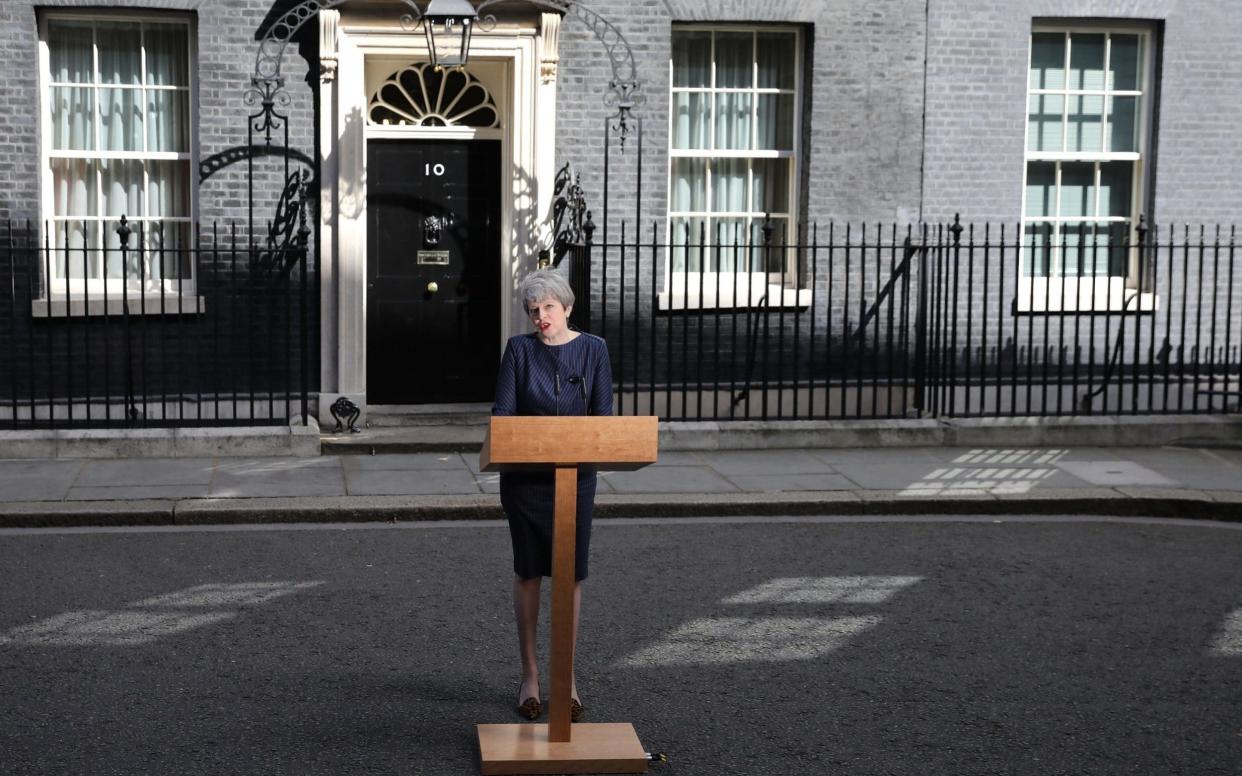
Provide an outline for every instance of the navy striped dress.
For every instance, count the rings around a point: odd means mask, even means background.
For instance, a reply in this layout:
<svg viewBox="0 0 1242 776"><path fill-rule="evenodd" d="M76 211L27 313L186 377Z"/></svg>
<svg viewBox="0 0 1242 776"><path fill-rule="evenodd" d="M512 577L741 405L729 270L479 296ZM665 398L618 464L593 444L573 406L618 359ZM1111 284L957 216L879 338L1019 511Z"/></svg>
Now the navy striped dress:
<svg viewBox="0 0 1242 776"><path fill-rule="evenodd" d="M611 368L606 342L601 338L583 333L563 345L546 345L533 333L509 338L499 370L493 416L534 415L544 416L613 415ZM501 503L511 530L515 574L524 580L551 575L554 498L554 473L502 472L500 480ZM587 578L591 522L596 488L596 473L593 467L579 467L575 569L577 581Z"/></svg>

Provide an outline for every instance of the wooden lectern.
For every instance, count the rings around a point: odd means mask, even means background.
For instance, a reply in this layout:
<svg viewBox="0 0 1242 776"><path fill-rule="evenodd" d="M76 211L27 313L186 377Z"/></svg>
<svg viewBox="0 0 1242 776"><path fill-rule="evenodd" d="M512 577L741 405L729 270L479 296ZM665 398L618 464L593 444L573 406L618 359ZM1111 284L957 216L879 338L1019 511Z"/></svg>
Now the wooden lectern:
<svg viewBox="0 0 1242 776"><path fill-rule="evenodd" d="M581 723L570 726L570 704L574 649L572 623L575 580L576 505L578 465L590 464L601 470L634 470L656 461L658 444L657 417L531 416L492 417L480 457L481 471L534 470L555 469L551 664L548 724L478 724L482 774L647 773L647 757L631 723Z"/></svg>

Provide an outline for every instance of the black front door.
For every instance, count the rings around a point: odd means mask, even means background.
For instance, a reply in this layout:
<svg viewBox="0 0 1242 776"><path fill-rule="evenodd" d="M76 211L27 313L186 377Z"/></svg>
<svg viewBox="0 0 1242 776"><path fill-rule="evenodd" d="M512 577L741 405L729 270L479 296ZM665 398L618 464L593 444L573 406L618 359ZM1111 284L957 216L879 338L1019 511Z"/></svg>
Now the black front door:
<svg viewBox="0 0 1242 776"><path fill-rule="evenodd" d="M491 401L499 358L500 318L500 142L493 140L368 140L367 401L371 404L400 404Z"/></svg>

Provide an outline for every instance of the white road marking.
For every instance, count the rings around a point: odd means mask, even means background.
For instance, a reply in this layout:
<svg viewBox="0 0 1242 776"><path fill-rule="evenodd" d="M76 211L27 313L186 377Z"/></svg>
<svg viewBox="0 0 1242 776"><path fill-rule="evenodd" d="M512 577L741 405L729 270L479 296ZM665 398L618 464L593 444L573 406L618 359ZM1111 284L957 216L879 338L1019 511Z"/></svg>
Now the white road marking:
<svg viewBox="0 0 1242 776"><path fill-rule="evenodd" d="M819 658L839 648L851 638L879 623L882 618L874 616L823 618L768 617L752 618L722 617L699 619L686 623L657 642L619 661L619 665L629 667L724 664L754 662L784 662Z"/></svg>
<svg viewBox="0 0 1242 776"><path fill-rule="evenodd" d="M133 607L191 608L242 606L260 604L279 597L288 595L323 584L322 582L250 582L246 583L225 583L205 584L174 592L160 595L129 604Z"/></svg>
<svg viewBox="0 0 1242 776"><path fill-rule="evenodd" d="M61 614L33 624L18 627L0 635L0 645L27 646L135 646L145 644L159 638L218 623L236 616L235 612L157 612L133 610L129 611L80 611Z"/></svg>
<svg viewBox="0 0 1242 776"><path fill-rule="evenodd" d="M129 604L128 608L115 611L86 610L60 614L35 623L16 627L0 635L0 645L27 646L132 646L145 644L160 638L211 625L236 617L238 612L223 608L260 604L323 584L320 580L308 582L251 582L206 584L148 598Z"/></svg>
<svg viewBox="0 0 1242 776"><path fill-rule="evenodd" d="M845 577L806 577L774 579L725 599L724 604L788 603L809 604L847 603L854 604L877 604L885 602L902 589L921 581L922 577L906 576L849 576Z"/></svg>
<svg viewBox="0 0 1242 776"><path fill-rule="evenodd" d="M1227 616L1220 631L1214 640L1211 649L1212 653L1219 656L1242 656L1242 608L1238 608Z"/></svg>

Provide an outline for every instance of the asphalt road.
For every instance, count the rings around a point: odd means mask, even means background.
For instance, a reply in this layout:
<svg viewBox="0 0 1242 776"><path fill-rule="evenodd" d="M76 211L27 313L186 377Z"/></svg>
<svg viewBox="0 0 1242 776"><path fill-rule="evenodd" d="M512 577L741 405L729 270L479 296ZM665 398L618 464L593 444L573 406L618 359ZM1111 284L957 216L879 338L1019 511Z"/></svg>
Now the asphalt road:
<svg viewBox="0 0 1242 776"><path fill-rule="evenodd" d="M1242 765L1242 526L1158 521L859 519L808 518L797 520L597 521L579 657L580 687L591 721L632 721L647 748L669 754L663 774L1239 774ZM501 524L491 523L157 531L0 532L0 774L477 774L475 723L512 722L517 676L509 603L508 533Z"/></svg>

